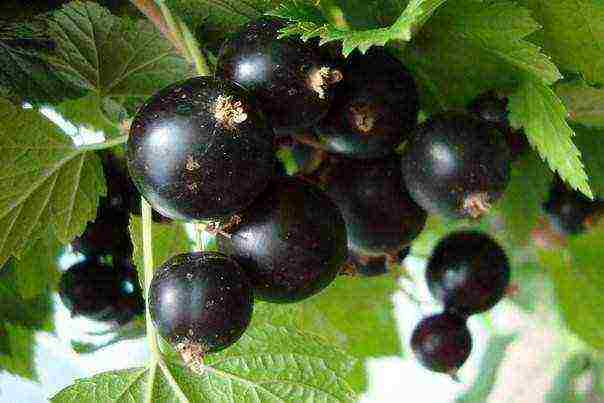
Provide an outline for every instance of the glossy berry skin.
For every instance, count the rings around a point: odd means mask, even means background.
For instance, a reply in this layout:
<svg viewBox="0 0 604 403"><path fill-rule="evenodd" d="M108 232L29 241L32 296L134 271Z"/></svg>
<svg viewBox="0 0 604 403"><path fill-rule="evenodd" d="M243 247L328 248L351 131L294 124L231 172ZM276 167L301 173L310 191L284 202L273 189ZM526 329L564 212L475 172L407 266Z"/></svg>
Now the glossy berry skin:
<svg viewBox="0 0 604 403"><path fill-rule="evenodd" d="M501 133L489 124L466 114L455 112L448 112L433 117L424 123L417 129L405 148L402 165L405 184L415 201L430 213L439 214L452 218L478 218L487 213L491 205L501 197L510 179L510 151Z"/></svg>
<svg viewBox="0 0 604 403"><path fill-rule="evenodd" d="M529 145L525 134L521 131L516 131L511 126L508 117L508 99L497 95L494 91L488 91L480 95L470 102L467 108L469 113L482 120L491 124L503 133L506 141L510 149L512 158L516 160L523 152L527 150Z"/></svg>
<svg viewBox="0 0 604 403"><path fill-rule="evenodd" d="M578 191L568 188L557 175L550 189L548 200L544 203L543 208L550 223L555 230L562 235L577 235L585 232L589 226L599 219L604 213L604 202L600 200L591 200Z"/></svg>
<svg viewBox="0 0 604 403"><path fill-rule="evenodd" d="M280 29L287 25L276 19L263 18L249 23L223 44L218 57L216 75L238 83L252 92L260 101L264 112L275 130L291 129L311 126L327 113L331 101L334 83L341 79L341 73L332 71L328 63L324 61L316 47L292 38L277 39Z"/></svg>
<svg viewBox="0 0 604 403"><path fill-rule="evenodd" d="M164 263L156 272L151 283L149 296L151 317L160 334L179 350L192 349L206 353L219 351L235 343L243 334L250 322L253 309L253 293L248 280L240 266L232 259L222 254L214 252L197 252L176 255Z"/></svg>
<svg viewBox="0 0 604 403"><path fill-rule="evenodd" d="M379 158L395 152L395 148L403 141L407 139L417 123L419 108L419 98L417 88L412 76L402 64L383 50L375 48L363 55L358 52L349 58L343 70L345 80L337 86L333 103L328 114L313 128L323 148L330 153L342 154L352 158Z"/></svg>
<svg viewBox="0 0 604 403"><path fill-rule="evenodd" d="M247 92L235 84L221 80L207 77L196 77L172 85L158 92L140 109L132 123L127 152L129 170L137 187L153 208L166 217L181 220L202 220L230 215L246 207L267 186L274 168L273 133L254 101Z"/></svg>
<svg viewBox="0 0 604 403"><path fill-rule="evenodd" d="M136 272L132 266L121 262L112 266L102 263L95 258L87 258L85 261L75 264L62 274L59 286L59 295L64 304L74 316L80 315L92 319L105 322L115 321L120 324L128 323L135 315L143 314L144 303Z"/></svg>
<svg viewBox="0 0 604 403"><path fill-rule="evenodd" d="M415 356L424 367L432 371L454 375L457 371L465 362L471 353L472 345L472 338L468 328L467 328L465 319L454 314L446 312L424 318L416 327L412 335L411 342L411 346Z"/></svg>
<svg viewBox="0 0 604 403"><path fill-rule="evenodd" d="M402 185L401 161L397 155L386 159L374 160L343 160L331 166L324 180L326 191L342 212L346 225L349 250L359 255L380 255L385 253L396 254L416 238L423 228L427 217L426 213L410 196Z"/></svg>
<svg viewBox="0 0 604 403"><path fill-rule="evenodd" d="M230 237L218 236L219 249L231 255L243 268L253 284L256 297L263 300L282 303L300 301L321 291L333 281L346 258L346 231L344 221L337 207L315 186L298 179L288 177L275 179L266 191L247 209L239 215L240 222L229 229Z"/></svg>
<svg viewBox="0 0 604 403"><path fill-rule="evenodd" d="M504 296L510 282L510 268L508 260L504 251L497 243L488 236L482 233L471 231L461 231L450 234L439 242L429 260L426 272L426 280L431 293L435 298L443 303L447 309L466 316L487 311L497 304Z"/></svg>

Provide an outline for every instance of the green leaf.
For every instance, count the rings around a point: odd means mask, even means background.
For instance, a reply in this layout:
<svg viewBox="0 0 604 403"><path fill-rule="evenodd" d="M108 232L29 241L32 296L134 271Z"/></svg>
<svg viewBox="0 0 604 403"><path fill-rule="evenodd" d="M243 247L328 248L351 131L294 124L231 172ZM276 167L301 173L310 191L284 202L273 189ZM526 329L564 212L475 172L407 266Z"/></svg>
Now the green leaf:
<svg viewBox="0 0 604 403"><path fill-rule="evenodd" d="M604 329L601 325L601 319L604 315L604 296L602 292L604 285L604 278L601 274L604 269L604 263L601 257L601 251L604 247L604 224L592 230L588 235L568 238L568 250L561 249L555 250L540 250L539 259L542 266L548 270L553 281L556 296L561 313L569 328L586 342L597 349L604 350Z"/></svg>
<svg viewBox="0 0 604 403"><path fill-rule="evenodd" d="M480 403L486 401L496 382L498 371L506 355L506 351L512 342L516 339L516 335L505 335L503 336L494 336L489 339L486 352L484 354L478 375L470 389L458 398L456 399L456 403Z"/></svg>
<svg viewBox="0 0 604 403"><path fill-rule="evenodd" d="M106 189L100 161L94 153L86 153L86 148L76 148L72 142L60 129L33 110L25 110L17 108L6 101L0 99L0 167L3 172L0 176L0 189L3 195L0 199L0 266L12 255L19 256L30 238L36 239L41 230L48 226L52 227L57 238L63 243L67 243L83 232L87 222L96 216L99 195L105 195Z"/></svg>
<svg viewBox="0 0 604 403"><path fill-rule="evenodd" d="M587 173L590 179L590 185L596 195L601 198L604 197L604 129L592 129L578 126L574 128L576 132L575 143L582 153L582 158L584 162Z"/></svg>
<svg viewBox="0 0 604 403"><path fill-rule="evenodd" d="M516 245L526 244L529 239L531 231L533 230L542 211L542 203L547 199L553 174L533 152L528 152L512 166L511 180L501 201L497 204L497 208L502 214L506 229L505 233Z"/></svg>
<svg viewBox="0 0 604 403"><path fill-rule="evenodd" d="M598 4L590 0L528 0L528 4L537 20L543 27L543 43L548 53L553 56L557 64L564 69L582 73L589 83L604 83L604 4Z"/></svg>
<svg viewBox="0 0 604 403"><path fill-rule="evenodd" d="M604 128L604 89L600 88L591 87L582 81L559 83L555 88L556 92L564 102L569 114L569 119L575 123L590 126Z"/></svg>
<svg viewBox="0 0 604 403"><path fill-rule="evenodd" d="M45 58L52 53L53 43L49 40L46 30L46 25L43 20L39 19L32 22L16 24L0 25L0 87L5 87L13 95L21 100L36 104L48 102L58 102L63 99L80 96L81 92L66 83L52 68Z"/></svg>
<svg viewBox="0 0 604 403"><path fill-rule="evenodd" d="M174 221L167 224L152 224L153 242L153 254L156 267L162 264L168 259L177 254L188 252L192 250L193 243L186 231L183 223ZM139 278L142 283L144 277L143 266L142 229L142 217L131 215L130 226L130 232L134 248L133 261L139 273Z"/></svg>
<svg viewBox="0 0 604 403"><path fill-rule="evenodd" d="M356 392L365 391L366 386L365 359L370 358L401 355L401 346L394 314L393 295L398 289L396 279L390 275L373 278L339 278L328 288L320 294L301 304L298 308L296 324L298 328L326 337L334 345L339 346L358 359L358 363L348 380Z"/></svg>
<svg viewBox="0 0 604 403"><path fill-rule="evenodd" d="M150 96L157 90L185 78L192 73L191 67L172 47L150 23L142 20L135 23L127 19L121 19L112 15L105 9L94 3L75 1L54 14L49 23L50 34L56 43L58 56L52 59L53 66L60 71L65 78L84 90L92 91L104 96L111 95L127 95Z"/></svg>
<svg viewBox="0 0 604 403"><path fill-rule="evenodd" d="M521 70L536 74L546 80L554 80L558 75L557 71L537 49L524 38L538 27L528 14L526 9L509 2L480 2L464 0L447 3L439 9L418 34L405 48L399 51L399 58L412 72L421 90L422 107L429 112L438 112L453 108L463 108L476 96L488 90L506 90L516 87Z"/></svg>
<svg viewBox="0 0 604 403"><path fill-rule="evenodd" d="M114 103L108 98L102 98L95 94L89 94L87 96L73 100L66 101L53 108L73 124L77 126L80 131L83 128L95 132L102 132L107 139L114 138L121 134L118 127L119 121L111 122L103 110L107 105L115 107Z"/></svg>
<svg viewBox="0 0 604 403"><path fill-rule="evenodd" d="M550 61L549 57L540 52L539 47L523 39L540 28L538 24L532 18L529 10L508 1L483 3L479 5L475 2L464 1L455 3L455 7L445 8L442 15L449 17L453 30L453 34L461 40L468 40L478 47L501 58L510 64L535 76L549 84L557 81L562 77L556 66Z"/></svg>
<svg viewBox="0 0 604 403"><path fill-rule="evenodd" d="M510 123L517 128L523 127L526 134L531 144L548 163L552 170L556 172L575 189L579 190L589 197L593 197L585 170L580 158L581 153L572 141L574 133L565 120L567 113L565 108L561 101L549 87L534 79L525 79L513 95L509 97Z"/></svg>
<svg viewBox="0 0 604 403"><path fill-rule="evenodd" d="M0 372L5 371L11 374L37 382L37 375L35 369L33 348L35 343L33 330L19 325L15 325L8 323L0 323L0 338L2 342L8 349L9 353L7 354L0 353Z"/></svg>
<svg viewBox="0 0 604 403"><path fill-rule="evenodd" d="M342 41L342 52L346 57L357 48L364 53L372 46L383 46L391 40L409 41L412 37L430 17L446 0L411 0L398 19L390 27L364 30L345 30L329 23L322 15L310 2L302 0L289 0L284 2L270 14L290 21L291 25L281 31L283 36L300 35L304 41L314 37L321 37L321 43L326 43L334 41Z"/></svg>
<svg viewBox="0 0 604 403"><path fill-rule="evenodd" d="M146 396L148 401L177 402L181 396L192 402L207 402L226 401L249 402L313 401L330 402L351 402L355 397L344 379L354 364L354 359L337 349L327 346L317 337L287 328L265 325L260 328L250 328L240 341L232 347L220 353L206 357L202 375L193 374L177 362L160 362L150 367L105 373L86 380L81 380L54 396L51 401L56 403L77 401L81 402L134 401L143 401Z"/></svg>
<svg viewBox="0 0 604 403"><path fill-rule="evenodd" d="M18 274L15 279L15 290L22 298L27 299L33 298L57 289L60 276L58 268L58 260L63 248L51 231L46 231L41 238L29 244L22 255L19 259L13 259L11 263Z"/></svg>

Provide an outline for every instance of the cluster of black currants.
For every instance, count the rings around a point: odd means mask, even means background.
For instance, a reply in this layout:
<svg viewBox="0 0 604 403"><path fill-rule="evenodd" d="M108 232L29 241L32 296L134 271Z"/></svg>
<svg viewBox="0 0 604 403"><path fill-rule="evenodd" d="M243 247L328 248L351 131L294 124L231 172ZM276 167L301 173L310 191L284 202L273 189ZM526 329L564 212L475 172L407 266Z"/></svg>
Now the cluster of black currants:
<svg viewBox="0 0 604 403"><path fill-rule="evenodd" d="M130 213L140 214L140 196L128 174L125 160L121 160L111 153L99 153L107 183L107 195L100 200L96 219L88 224L83 234L72 242L73 251L84 256L84 260L73 265L62 274L59 290L60 298L74 317L80 315L98 321L123 325L144 312L144 301L136 270L132 263L132 254L133 250L128 227ZM159 221L164 220L157 213L154 218Z"/></svg>
<svg viewBox="0 0 604 403"><path fill-rule="evenodd" d="M318 45L288 38L279 40L280 20L263 18L250 23L226 41L219 52L215 76L191 78L160 90L141 107L132 123L127 152L128 167L137 188L154 209L173 220L208 221L217 238L218 250L181 254L163 263L151 281L149 297L150 315L159 332L188 360L195 361L205 354L221 350L238 341L251 321L254 299L278 303L296 302L313 296L329 285L340 274L377 275L385 272L390 262L404 258L410 245L423 228L428 212L459 218L477 218L487 212L491 204L500 198L508 181L512 154L498 121L469 113L451 112L435 115L418 127L419 97L413 78L399 61L378 48L342 60ZM311 145L304 175L285 176L275 157L276 144L285 137L293 139L294 146ZM482 286L482 269L471 273L461 268L445 277L445 286ZM468 270L476 268L472 256L493 245L481 237L477 246L455 245L459 259L468 258ZM447 314L462 318L488 304L466 306L448 303ZM406 141L403 155L397 154L397 146ZM489 270L504 270L499 264Z"/></svg>
<svg viewBox="0 0 604 403"><path fill-rule="evenodd" d="M433 371L447 373L453 376L468 358L472 348L472 339L465 320L471 315L484 312L492 308L504 297L510 281L510 269L508 260L502 248L487 235L472 231L461 231L452 233L440 241L429 260L426 272L426 280L431 294L444 305L444 312L424 318L416 327L412 335L411 344L414 353L419 361L427 368Z"/></svg>

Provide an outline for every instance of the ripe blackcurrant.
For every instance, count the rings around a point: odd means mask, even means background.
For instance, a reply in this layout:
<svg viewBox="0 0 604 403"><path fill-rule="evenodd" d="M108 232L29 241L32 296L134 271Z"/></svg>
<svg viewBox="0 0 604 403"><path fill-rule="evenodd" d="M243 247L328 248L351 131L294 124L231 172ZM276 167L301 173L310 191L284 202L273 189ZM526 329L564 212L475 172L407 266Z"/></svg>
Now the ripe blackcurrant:
<svg viewBox="0 0 604 403"><path fill-rule="evenodd" d="M510 267L505 253L501 247L488 236L482 233L471 231L459 231L451 234L441 240L430 257L426 272L426 278L429 289L435 298L443 303L448 310L454 311L461 315L469 315L486 311L491 308L503 298L510 281Z"/></svg>
<svg viewBox="0 0 604 403"><path fill-rule="evenodd" d="M406 140L417 123L419 108L419 96L413 78L401 63L382 50L372 49L365 55L358 53L350 57L343 71L345 79L336 89L334 100L329 112L315 127L315 132L323 147L329 152L341 154L356 158L376 158L394 153L396 146Z"/></svg>
<svg viewBox="0 0 604 403"><path fill-rule="evenodd" d="M478 218L488 212L491 205L501 197L509 181L510 175L510 151L501 133L489 124L466 114L455 112L449 112L434 116L417 129L407 145L403 157L402 167L406 186L416 202L429 212L456 218Z"/></svg>
<svg viewBox="0 0 604 403"><path fill-rule="evenodd" d="M134 316L143 313L144 303L136 272L132 266L121 261L111 266L103 263L93 257L74 265L62 274L59 287L59 295L64 304L74 316L80 315L92 319L105 322L115 321L120 324L128 323Z"/></svg>
<svg viewBox="0 0 604 403"><path fill-rule="evenodd" d="M446 312L425 318L417 325L412 335L411 342L411 346L415 356L423 366L432 371L445 373L454 375L457 371L465 362L471 353L472 345L472 338L468 328L467 328L465 319L449 312Z"/></svg>
<svg viewBox="0 0 604 403"><path fill-rule="evenodd" d="M392 156L386 159L374 160L342 160L330 166L323 180L328 194L340 209L346 223L349 250L360 255L380 255L386 253L395 255L412 241L422 230L427 217L426 212L415 203L403 186L399 156Z"/></svg>
<svg viewBox="0 0 604 403"><path fill-rule="evenodd" d="M550 190L549 197L543 206L549 221L553 228L559 233L563 235L577 235L585 232L589 226L599 219L604 213L604 202L600 200L591 200L578 191L568 188L560 178L556 176Z"/></svg>
<svg viewBox="0 0 604 403"><path fill-rule="evenodd" d="M219 249L229 254L240 263L253 284L256 298L272 302L294 302L310 297L325 288L333 281L346 257L346 231L344 222L338 209L329 198L313 185L295 178L276 178L266 191L247 209L240 214L235 222L230 223L229 236L218 236Z"/></svg>
<svg viewBox="0 0 604 403"><path fill-rule="evenodd" d="M128 166L134 182L153 208L169 218L185 220L200 220L230 215L249 205L254 198L265 189L273 173L274 166L273 133L249 94L239 86L226 81L205 77L196 77L172 85L156 93L138 112L132 124L128 145Z"/></svg>
<svg viewBox="0 0 604 403"><path fill-rule="evenodd" d="M317 122L327 111L331 101L334 84L343 78L338 70L332 69L328 63L322 59L317 48L309 43L290 38L278 39L279 30L286 25L277 19L263 18L249 23L238 33L226 41L221 48L218 58L216 75L236 82L251 91L262 102L262 109L275 129L281 129L307 127Z"/></svg>
<svg viewBox="0 0 604 403"><path fill-rule="evenodd" d="M221 350L235 343L243 334L250 322L253 309L253 295L251 287L241 267L232 259L222 254L214 252L197 252L177 255L169 259L156 271L150 286L149 301L151 317L160 334L174 346L184 356L197 356Z"/></svg>
<svg viewBox="0 0 604 403"><path fill-rule="evenodd" d="M493 125L503 134L511 152L512 158L518 158L528 147L528 141L523 131L516 131L511 126L508 117L509 112L507 111L508 101L506 97L499 96L493 91L487 91L474 99L467 107L468 111L475 116Z"/></svg>

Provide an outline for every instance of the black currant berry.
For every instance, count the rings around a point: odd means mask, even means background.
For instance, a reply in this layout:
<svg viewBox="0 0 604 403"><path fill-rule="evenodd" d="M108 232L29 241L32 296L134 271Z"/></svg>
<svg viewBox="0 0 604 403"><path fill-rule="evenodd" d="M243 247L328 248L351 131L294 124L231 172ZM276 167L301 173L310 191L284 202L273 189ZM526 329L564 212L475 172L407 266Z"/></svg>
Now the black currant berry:
<svg viewBox="0 0 604 403"><path fill-rule="evenodd" d="M497 95L494 91L488 91L475 98L467 107L468 111L473 115L493 125L504 134L507 143L510 149L512 157L515 159L521 155L529 146L526 136L522 131L516 131L511 126L508 117L508 99Z"/></svg>
<svg viewBox="0 0 604 403"><path fill-rule="evenodd" d="M343 160L330 166L323 180L328 194L340 209L346 223L349 250L359 255L380 255L385 253L395 255L417 237L423 228L427 217L426 212L415 202L401 185L402 179L399 156L392 156L386 159L376 160Z"/></svg>
<svg viewBox="0 0 604 403"><path fill-rule="evenodd" d="M142 291L139 285L136 271L130 264L116 263L112 266L102 263L95 258L89 258L69 268L61 277L59 288L59 295L64 304L74 316L80 315L92 319L105 322L115 321L120 324L126 323L131 320L134 316L143 313L144 303L142 296Z"/></svg>
<svg viewBox="0 0 604 403"><path fill-rule="evenodd" d="M581 193L567 187L558 175L551 186L548 200L544 203L543 207L550 223L555 230L562 235L575 235L583 233L604 214L604 201L598 200L591 200Z"/></svg>
<svg viewBox="0 0 604 403"><path fill-rule="evenodd" d="M341 154L356 158L376 158L394 153L395 147L408 138L417 123L419 108L419 98L417 88L411 75L400 62L382 50L373 49L364 55L358 53L350 57L343 71L345 79L336 89L334 100L328 114L315 127L315 133L324 149L329 152Z"/></svg>
<svg viewBox="0 0 604 403"><path fill-rule="evenodd" d="M467 328L465 319L454 314L446 312L424 318L416 327L412 335L411 342L411 346L415 356L423 366L432 371L445 373L454 375L465 362L471 353L472 345L472 338L468 328Z"/></svg>
<svg viewBox="0 0 604 403"><path fill-rule="evenodd" d="M169 259L156 271L150 286L149 300L151 317L160 334L176 348L185 357L198 356L221 350L235 343L243 334L250 322L253 309L253 295L251 287L241 267L232 259L222 254L214 252L198 252L177 255Z"/></svg>
<svg viewBox="0 0 604 403"><path fill-rule="evenodd" d="M128 145L128 166L134 182L153 208L169 218L185 220L200 220L230 215L249 205L254 198L265 189L273 173L274 166L273 133L248 93L240 87L230 82L206 77L196 77L177 83L158 92L139 110L132 124Z"/></svg>
<svg viewBox="0 0 604 403"><path fill-rule="evenodd" d="M110 206L107 199L101 200L101 204L97 210L97 216L94 221L88 223L83 234L73 240L71 244L74 251L88 256L109 255L123 258L127 258L132 255L133 249L128 226L129 222L128 214L121 210L121 208L114 208Z"/></svg>
<svg viewBox="0 0 604 403"><path fill-rule="evenodd" d="M278 39L279 31L286 24L274 19L263 18L249 23L238 33L226 41L221 48L218 58L216 76L236 82L248 89L258 98L262 105L262 109L274 128L278 130L311 126L327 113L331 101L334 84L342 79L341 73L333 68L321 58L318 49L310 44L291 38Z"/></svg>
<svg viewBox="0 0 604 403"><path fill-rule="evenodd" d="M256 298L272 302L294 302L310 297L325 288L333 281L346 258L346 231L344 222L338 209L329 198L314 186L299 179L286 177L274 180L266 191L247 209L240 214L236 222L230 223L229 236L218 236L219 249L229 254L240 263L253 284Z"/></svg>
<svg viewBox="0 0 604 403"><path fill-rule="evenodd" d="M444 304L447 309L466 316L489 310L503 298L510 283L510 267L505 253L501 247L487 235L472 231L459 231L451 234L441 240L430 257L426 272L426 278L428 286L433 296Z"/></svg>
<svg viewBox="0 0 604 403"><path fill-rule="evenodd" d="M406 146L403 158L402 169L406 185L414 200L430 213L440 214L454 218L478 218L488 212L492 203L496 202L503 194L510 177L510 154L509 149L501 133L491 125L469 115L456 112L448 112L433 117L419 127Z"/></svg>

